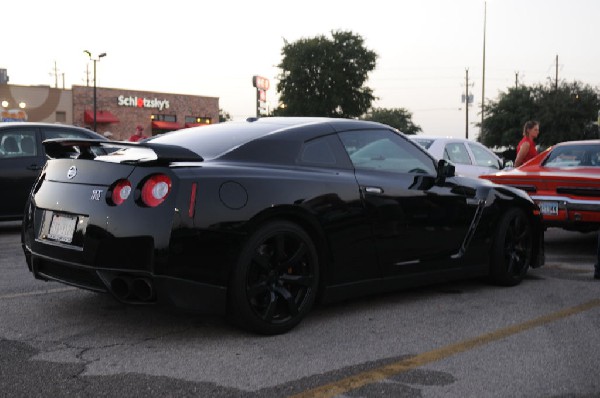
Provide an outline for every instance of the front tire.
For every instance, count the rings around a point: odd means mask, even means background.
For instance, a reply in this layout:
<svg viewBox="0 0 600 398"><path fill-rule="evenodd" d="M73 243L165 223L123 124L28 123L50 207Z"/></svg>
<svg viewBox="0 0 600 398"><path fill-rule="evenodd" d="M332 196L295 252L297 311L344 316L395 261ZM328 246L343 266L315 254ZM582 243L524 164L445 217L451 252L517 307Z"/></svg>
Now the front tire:
<svg viewBox="0 0 600 398"><path fill-rule="evenodd" d="M287 332L298 324L311 308L316 298L319 272L319 263L315 246L307 233L297 225L284 221L275 221L264 225L251 235L241 251L230 285L229 313L236 324L244 329L262 334L271 335Z"/></svg>
<svg viewBox="0 0 600 398"><path fill-rule="evenodd" d="M492 282L504 286L513 286L518 284L522 281L526 274L532 259L533 243L532 227L523 210L516 208L512 208L503 215L497 227L492 248L491 257L491 270L490 274Z"/></svg>

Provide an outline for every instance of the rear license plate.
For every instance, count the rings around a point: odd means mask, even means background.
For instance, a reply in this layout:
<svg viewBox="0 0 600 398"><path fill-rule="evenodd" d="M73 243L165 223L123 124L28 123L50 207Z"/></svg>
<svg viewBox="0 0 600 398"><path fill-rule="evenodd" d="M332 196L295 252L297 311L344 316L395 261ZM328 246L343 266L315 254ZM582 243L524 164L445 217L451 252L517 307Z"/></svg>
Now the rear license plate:
<svg viewBox="0 0 600 398"><path fill-rule="evenodd" d="M539 202L538 204L540 208L542 215L558 215L558 202Z"/></svg>
<svg viewBox="0 0 600 398"><path fill-rule="evenodd" d="M72 243L73 235L77 221L77 217L65 215L57 214L53 214L50 229L47 238L50 239L66 243Z"/></svg>

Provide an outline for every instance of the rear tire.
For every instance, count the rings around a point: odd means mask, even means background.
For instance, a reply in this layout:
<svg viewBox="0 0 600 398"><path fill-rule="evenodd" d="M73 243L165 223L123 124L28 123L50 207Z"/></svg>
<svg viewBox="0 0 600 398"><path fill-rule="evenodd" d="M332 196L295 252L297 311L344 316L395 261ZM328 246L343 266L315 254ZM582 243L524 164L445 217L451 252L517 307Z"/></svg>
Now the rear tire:
<svg viewBox="0 0 600 398"><path fill-rule="evenodd" d="M523 210L516 208L511 208L502 217L496 229L491 255L491 263L490 276L493 283L505 286L513 286L519 284L525 276L528 270L532 258L533 242L532 227Z"/></svg>
<svg viewBox="0 0 600 398"><path fill-rule="evenodd" d="M306 232L295 224L284 221L275 221L264 225L251 235L241 251L230 285L229 304L229 313L233 321L242 328L250 331L268 335L284 333L295 327L310 310L315 300L317 293L319 270L318 258L315 246Z"/></svg>

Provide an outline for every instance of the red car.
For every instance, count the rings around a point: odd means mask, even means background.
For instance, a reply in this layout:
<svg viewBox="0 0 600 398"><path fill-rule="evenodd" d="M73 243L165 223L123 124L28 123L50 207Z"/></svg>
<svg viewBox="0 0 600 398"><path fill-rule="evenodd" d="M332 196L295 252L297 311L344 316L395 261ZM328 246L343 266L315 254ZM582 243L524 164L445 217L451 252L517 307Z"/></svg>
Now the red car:
<svg viewBox="0 0 600 398"><path fill-rule="evenodd" d="M586 232L597 230L600 226L600 140L563 142L551 147L520 167L507 171L501 171L494 174L479 176L500 184L512 186L526 191L538 205L543 216L545 226L562 228L568 230Z"/></svg>

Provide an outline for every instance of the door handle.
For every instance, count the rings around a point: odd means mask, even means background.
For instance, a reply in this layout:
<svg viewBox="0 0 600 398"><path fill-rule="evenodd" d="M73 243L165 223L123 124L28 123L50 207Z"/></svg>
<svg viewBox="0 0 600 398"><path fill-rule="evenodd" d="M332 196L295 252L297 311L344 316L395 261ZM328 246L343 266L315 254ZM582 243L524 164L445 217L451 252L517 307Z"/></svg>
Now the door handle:
<svg viewBox="0 0 600 398"><path fill-rule="evenodd" d="M363 188L366 193L375 194L383 194L383 189L379 187L365 187Z"/></svg>
<svg viewBox="0 0 600 398"><path fill-rule="evenodd" d="M27 167L28 170L32 170L37 171L42 169L42 166L36 164L32 164L28 166Z"/></svg>

